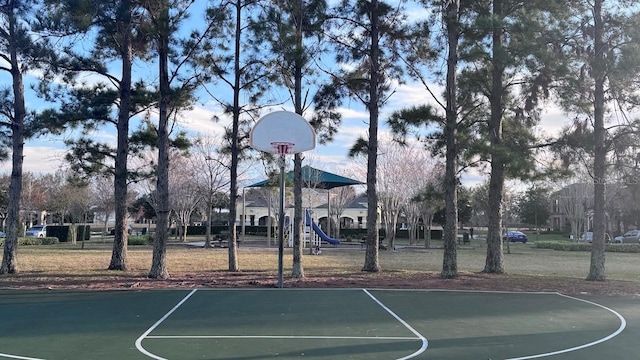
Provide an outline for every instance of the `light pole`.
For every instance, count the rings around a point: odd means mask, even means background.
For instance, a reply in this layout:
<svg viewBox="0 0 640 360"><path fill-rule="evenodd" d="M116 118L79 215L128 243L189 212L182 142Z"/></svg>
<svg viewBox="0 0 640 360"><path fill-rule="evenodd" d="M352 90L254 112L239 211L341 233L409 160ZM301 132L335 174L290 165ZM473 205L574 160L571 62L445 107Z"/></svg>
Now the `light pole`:
<svg viewBox="0 0 640 360"><path fill-rule="evenodd" d="M215 159L208 156L205 159L207 166L207 170L209 174L209 181L207 185L208 188L207 215L206 238L205 241L205 248L211 247L211 232L212 220L213 186L213 171L209 162Z"/></svg>
<svg viewBox="0 0 640 360"><path fill-rule="evenodd" d="M246 202L245 189L247 189L243 187L242 192L242 226L241 224L242 232L241 240L244 244L245 239L245 235L246 215Z"/></svg>

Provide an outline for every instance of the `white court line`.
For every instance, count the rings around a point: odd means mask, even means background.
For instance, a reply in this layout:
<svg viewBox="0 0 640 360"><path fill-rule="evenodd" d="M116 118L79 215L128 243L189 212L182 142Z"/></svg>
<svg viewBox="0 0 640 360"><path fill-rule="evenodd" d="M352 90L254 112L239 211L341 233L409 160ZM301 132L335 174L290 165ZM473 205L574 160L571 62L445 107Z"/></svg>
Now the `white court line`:
<svg viewBox="0 0 640 360"><path fill-rule="evenodd" d="M624 317L620 314L614 310L603 305L597 303L582 299L566 295L559 293L555 293L556 295L567 298L573 300L583 302L594 306L599 307L612 313L617 316L620 321L620 326L616 331L609 335L605 337L595 341L582 345L574 347L553 352L514 358L506 359L507 360L523 360L539 358L561 354L570 352L590 347L601 343L607 341L620 334L626 327L626 321Z"/></svg>
<svg viewBox="0 0 640 360"><path fill-rule="evenodd" d="M378 336L314 336L294 335L290 336L284 335L187 335L183 336L177 335L160 335L156 336L149 336L146 338L155 339L323 339L346 340L352 339L359 340L419 340L414 337L400 337Z"/></svg>
<svg viewBox="0 0 640 360"><path fill-rule="evenodd" d="M418 338L414 340L421 340L422 344L421 348L412 354L401 358L395 360L403 360L410 359L424 352L428 348L428 343L427 339L418 332L391 310L380 301L376 298L368 291L366 289L362 289L367 295L386 311L397 320L404 325L404 326L418 337Z"/></svg>
<svg viewBox="0 0 640 360"><path fill-rule="evenodd" d="M392 340L396 341L400 340L405 341L409 340L410 341L421 340L415 337L404 337L382 336L313 336L295 335L291 336L283 335L151 335L146 337L146 339L281 339L300 340L302 339L307 340L311 339L312 340Z"/></svg>
<svg viewBox="0 0 640 360"><path fill-rule="evenodd" d="M137 339L135 343L137 349L144 354L156 360L169 360L151 353L142 347L141 343L145 339L182 339L186 338L201 339L296 339L338 339L371 340L422 340L422 347L414 353L395 360L405 360L410 359L424 352L428 346L428 340L420 334L407 323L394 313L365 289L360 289L364 292L380 306L402 324L409 330L417 336L415 337L385 337L381 336L371 337L347 337L325 336L150 336L149 334L191 297L198 289L194 289L173 308ZM35 360L42 360L40 359L32 359Z"/></svg>
<svg viewBox="0 0 640 360"><path fill-rule="evenodd" d="M151 353L144 349L141 343L142 343L143 339L156 328L167 318L174 312L194 294L198 289L194 289L177 304L168 312L143 334L135 341L135 345L138 350L144 354L154 359L159 360L168 360L161 357Z"/></svg>
<svg viewBox="0 0 640 360"><path fill-rule="evenodd" d="M479 293L498 294L515 294L550 295L554 295L589 304L601 308L614 314L620 321L620 326L615 332L605 337L589 343L582 345L557 351L507 359L504 360L526 360L552 356L575 351L586 348L608 341L621 333L626 327L626 321L624 317L614 310L603 305L594 302L566 295L556 292L529 292L507 291L475 290L436 289L376 289L383 291L404 291L427 292Z"/></svg>
<svg viewBox="0 0 640 360"><path fill-rule="evenodd" d="M0 353L0 358L7 358L23 360L43 360L45 359L27 357Z"/></svg>
<svg viewBox="0 0 640 360"><path fill-rule="evenodd" d="M377 339L382 340L422 340L422 347L414 353L395 360L405 360L410 359L426 351L428 344L428 340L376 298L367 289L339 289L342 290L362 290L373 300L386 311L418 337L361 337L309 336L147 336L179 307L195 293L198 289L194 289L180 302L141 336L136 341L136 346L138 350L150 357L159 360L168 360L152 354L144 349L141 344L142 340L146 338L155 339L189 338L234 339L262 339L356 339L373 340ZM616 316L620 321L620 326L615 332L601 339L582 345L557 351L507 359L505 360L525 360L546 357L575 351L593 346L609 340L620 334L626 327L626 321L624 317L614 310L603 305L593 302L555 292L526 292L492 291L458 290L434 289L417 289L414 291L437 292L460 292L522 294L556 295L595 306L610 312ZM2 356L23 360L44 360L33 358L23 357L0 354ZM408 291L408 289L377 289L375 290L391 291L395 290L404 291Z"/></svg>

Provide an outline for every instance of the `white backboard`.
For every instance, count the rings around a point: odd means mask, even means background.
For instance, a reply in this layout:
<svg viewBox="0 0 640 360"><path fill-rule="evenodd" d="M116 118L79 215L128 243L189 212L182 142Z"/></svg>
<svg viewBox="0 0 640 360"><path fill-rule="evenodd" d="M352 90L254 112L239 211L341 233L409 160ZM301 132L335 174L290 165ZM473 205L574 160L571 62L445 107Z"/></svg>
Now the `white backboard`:
<svg viewBox="0 0 640 360"><path fill-rule="evenodd" d="M250 133L250 146L257 150L273 154L277 153L277 149L273 144L280 143L289 143L293 144L293 151L290 153L298 153L314 149L316 144L316 137L315 132L311 125L300 115L292 112L284 111L275 111L264 116L255 124Z"/></svg>

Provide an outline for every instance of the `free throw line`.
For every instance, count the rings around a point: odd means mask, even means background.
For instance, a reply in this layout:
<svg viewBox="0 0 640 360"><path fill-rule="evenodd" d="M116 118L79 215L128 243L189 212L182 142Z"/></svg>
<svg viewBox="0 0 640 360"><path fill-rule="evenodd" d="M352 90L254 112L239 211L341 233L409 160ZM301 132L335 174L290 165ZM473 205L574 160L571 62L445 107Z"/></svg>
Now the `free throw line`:
<svg viewBox="0 0 640 360"><path fill-rule="evenodd" d="M401 337L379 336L307 336L299 335L301 336L294 335L290 336L284 335L160 335L156 336L148 336L145 338L154 339L331 339L338 340L342 339L369 340L419 340L414 337Z"/></svg>

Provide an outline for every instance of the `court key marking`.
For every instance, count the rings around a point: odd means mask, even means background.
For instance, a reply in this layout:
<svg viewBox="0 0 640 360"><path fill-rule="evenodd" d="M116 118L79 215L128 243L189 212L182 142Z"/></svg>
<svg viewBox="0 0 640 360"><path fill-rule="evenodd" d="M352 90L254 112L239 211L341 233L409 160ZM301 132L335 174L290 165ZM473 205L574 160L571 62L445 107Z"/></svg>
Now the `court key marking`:
<svg viewBox="0 0 640 360"><path fill-rule="evenodd" d="M156 360L169 360L151 353L142 347L142 342L145 338L156 339L183 339L187 338L200 339L349 339L368 340L372 339L385 340L419 340L423 342L421 348L412 354L395 360L407 360L415 357L423 353L428 347L428 340L374 296L367 289L360 289L366 294L375 302L416 336L416 338L412 337L365 337L311 336L275 336L251 335L245 336L239 335L213 336L150 336L149 334L173 313L193 295L198 289L194 289L151 327L136 340L135 344L137 349L144 354ZM594 302L558 293L545 293L548 294L553 294L601 308L615 315L620 320L620 325L617 330L605 337L589 343L574 347L551 352L512 358L506 360L526 360L546 357L575 351L593 346L608 341L621 333L626 327L626 321L624 317L614 310L603 305ZM23 360L43 360L41 359L4 354L0 353L0 357L5 357ZM498 292L501 293L512 293L510 292Z"/></svg>

